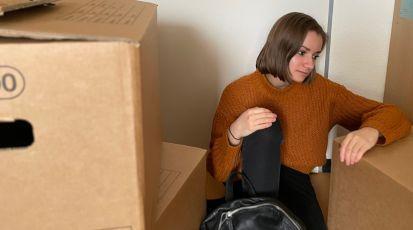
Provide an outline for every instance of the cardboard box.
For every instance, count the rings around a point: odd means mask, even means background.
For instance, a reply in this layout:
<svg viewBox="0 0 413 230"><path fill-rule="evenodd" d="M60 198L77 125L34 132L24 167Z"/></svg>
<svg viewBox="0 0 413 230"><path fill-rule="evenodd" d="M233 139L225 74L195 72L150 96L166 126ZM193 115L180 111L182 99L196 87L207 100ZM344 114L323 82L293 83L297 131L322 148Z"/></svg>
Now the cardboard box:
<svg viewBox="0 0 413 230"><path fill-rule="evenodd" d="M330 181L330 173L317 173L315 174L311 174L310 176L311 182L315 191L319 205L322 210L325 222L327 223L328 211L329 201Z"/></svg>
<svg viewBox="0 0 413 230"><path fill-rule="evenodd" d="M194 230L199 229L200 224L204 217L206 210L206 190L205 186L206 174L206 150L180 145L168 143L163 143L162 147L161 164L161 179L158 198L158 202L156 218L156 230L162 230L166 229L171 230Z"/></svg>
<svg viewBox="0 0 413 230"><path fill-rule="evenodd" d="M7 12L22 9L26 8L31 7L42 5L47 5L53 2L57 1L58 0L1 0L0 3L0 16Z"/></svg>
<svg viewBox="0 0 413 230"><path fill-rule="evenodd" d="M206 179L206 198L209 200L220 199L224 197L225 197L225 188L223 184L224 183L218 182L220 181L215 180L209 172L207 172Z"/></svg>
<svg viewBox="0 0 413 230"><path fill-rule="evenodd" d="M352 166L347 166L339 161L339 144L345 138L342 137L335 140L332 164L329 211L328 218L328 226L330 230L343 229L412 229L413 223L413 178L412 180L413 170L412 166L413 158L413 133L407 137L387 146L383 147L377 146L372 149L356 164Z"/></svg>
<svg viewBox="0 0 413 230"><path fill-rule="evenodd" d="M413 33L413 19L404 17L400 12L404 11L404 15L410 11L406 10L401 10L401 0L396 0L395 4L392 29L389 52L387 71L384 96L384 103L391 103L396 105L403 110L411 121L413 121L413 92L411 83L413 80L413 70L412 66L413 60L413 56L408 51L413 50L413 45L412 41ZM410 3L405 2L406 7L411 7Z"/></svg>
<svg viewBox="0 0 413 230"><path fill-rule="evenodd" d="M159 180L161 142L158 79L158 58L156 16L156 5L130 0L60 0L52 7L31 8L6 14L0 18L0 72L0 121L25 120L33 127L34 142L28 147L0 149L0 229L60 229L126 229L150 229L153 217Z"/></svg>

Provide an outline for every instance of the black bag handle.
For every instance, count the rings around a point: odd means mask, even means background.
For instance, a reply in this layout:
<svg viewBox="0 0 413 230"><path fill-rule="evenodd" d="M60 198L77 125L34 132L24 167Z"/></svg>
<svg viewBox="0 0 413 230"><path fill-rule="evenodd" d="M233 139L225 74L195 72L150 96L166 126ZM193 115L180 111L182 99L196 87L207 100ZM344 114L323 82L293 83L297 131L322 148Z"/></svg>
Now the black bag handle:
<svg viewBox="0 0 413 230"><path fill-rule="evenodd" d="M233 171L232 171L227 180L225 186L226 187L225 198L226 202L232 201L234 198L234 180L238 174L239 175L240 175L242 180L243 186L247 191L248 195L252 197L256 195L256 192L254 187L249 179L243 172Z"/></svg>

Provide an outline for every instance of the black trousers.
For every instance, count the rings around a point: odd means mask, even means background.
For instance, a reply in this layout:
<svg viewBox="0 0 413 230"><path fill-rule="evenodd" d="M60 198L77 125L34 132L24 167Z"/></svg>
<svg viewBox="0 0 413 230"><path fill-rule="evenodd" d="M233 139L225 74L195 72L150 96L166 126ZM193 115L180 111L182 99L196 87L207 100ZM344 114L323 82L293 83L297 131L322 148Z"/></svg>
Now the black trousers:
<svg viewBox="0 0 413 230"><path fill-rule="evenodd" d="M243 171L253 184L257 194L267 196L269 195L277 198L299 218L303 221L308 230L323 230L327 228L323 218L322 212L317 200L316 195L311 183L309 175L300 172L282 165L280 161L280 145L282 141L282 133L278 121L269 128L255 132L244 139L242 149L243 167ZM234 192L235 198L241 198L247 196L243 190L241 182L234 183ZM208 203L208 211L212 211L214 207L225 201L223 200L216 200Z"/></svg>

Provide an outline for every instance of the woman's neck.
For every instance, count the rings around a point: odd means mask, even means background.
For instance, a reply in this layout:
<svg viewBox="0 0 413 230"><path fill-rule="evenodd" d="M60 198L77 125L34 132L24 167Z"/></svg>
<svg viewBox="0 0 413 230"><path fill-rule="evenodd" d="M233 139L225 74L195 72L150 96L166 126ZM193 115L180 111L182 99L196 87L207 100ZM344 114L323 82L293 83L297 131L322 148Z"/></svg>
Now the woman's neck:
<svg viewBox="0 0 413 230"><path fill-rule="evenodd" d="M279 89L282 89L288 86L290 84L286 81L282 81L277 77L272 76L274 75L269 74L265 74L265 76L271 84L275 87Z"/></svg>

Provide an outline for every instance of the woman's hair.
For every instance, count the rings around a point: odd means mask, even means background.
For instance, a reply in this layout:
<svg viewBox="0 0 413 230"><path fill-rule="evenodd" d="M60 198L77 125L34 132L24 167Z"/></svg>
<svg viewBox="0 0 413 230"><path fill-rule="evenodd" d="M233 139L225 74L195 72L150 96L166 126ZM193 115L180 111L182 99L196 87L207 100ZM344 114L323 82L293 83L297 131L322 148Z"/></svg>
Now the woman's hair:
<svg viewBox="0 0 413 230"><path fill-rule="evenodd" d="M320 35L323 41L322 48L323 49L327 40L327 35L315 19L305 14L296 12L292 12L281 17L273 26L268 36L267 40L258 57L256 63L256 68L263 74L270 74L280 79L280 80L292 83L291 74L289 70L289 63L293 56L298 52L301 47L308 32L313 31ZM306 79L303 83L310 83L314 77L315 67Z"/></svg>

